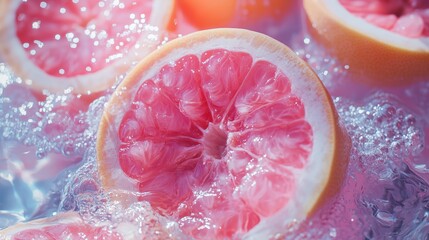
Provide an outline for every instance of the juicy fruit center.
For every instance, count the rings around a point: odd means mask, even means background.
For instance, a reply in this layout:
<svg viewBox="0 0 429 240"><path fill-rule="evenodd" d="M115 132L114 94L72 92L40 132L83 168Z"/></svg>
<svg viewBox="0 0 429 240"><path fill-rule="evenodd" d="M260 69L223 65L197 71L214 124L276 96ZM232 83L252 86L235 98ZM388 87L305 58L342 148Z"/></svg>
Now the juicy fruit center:
<svg viewBox="0 0 429 240"><path fill-rule="evenodd" d="M208 128L204 131L204 135L203 136L202 141L204 148L205 153L215 158L216 159L220 159L225 156L225 152L227 141L227 135L225 131L221 130L220 126L209 123L209 124Z"/></svg>
<svg viewBox="0 0 429 240"><path fill-rule="evenodd" d="M53 76L70 77L95 72L120 59L131 47L135 45L149 20L152 4L152 0L139 2L131 0L112 1L106 0L82 0L78 1L60 0L33 0L31 1L22 1L16 11L15 19L16 27L16 34L27 55L32 62L47 73Z"/></svg>
<svg viewBox="0 0 429 240"><path fill-rule="evenodd" d="M364 19L374 25L390 31L395 32L404 36L414 38L425 37L429 37L429 1L423 0L393 0L389 1L381 0L340 0L340 2L348 11L357 16Z"/></svg>
<svg viewBox="0 0 429 240"><path fill-rule="evenodd" d="M311 126L305 119L305 110L302 101L292 93L290 80L272 63L263 60L253 61L251 54L220 49L205 51L200 55L187 55L162 67L158 73L142 82L135 94L131 108L126 111L119 127L119 163L124 173L129 177L138 181L137 187L142 201L147 201L160 213L177 221L184 232L198 239L213 238L232 238L241 236L252 229L264 219L271 216L287 205L295 190L295 173L305 167L312 149L313 135Z"/></svg>

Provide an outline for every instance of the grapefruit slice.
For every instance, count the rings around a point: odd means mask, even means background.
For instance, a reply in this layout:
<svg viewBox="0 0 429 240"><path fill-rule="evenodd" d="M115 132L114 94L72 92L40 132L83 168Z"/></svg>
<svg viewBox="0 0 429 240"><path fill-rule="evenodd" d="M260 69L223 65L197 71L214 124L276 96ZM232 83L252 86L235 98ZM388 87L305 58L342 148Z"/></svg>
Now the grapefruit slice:
<svg viewBox="0 0 429 240"><path fill-rule="evenodd" d="M85 224L77 212L67 212L65 213L61 213L53 217L35 220L27 223L20 223L0 231L0 239L22 240L27 239L97 239L95 238L104 239L119 240L123 238L117 233L113 233L108 229L101 227L97 227Z"/></svg>
<svg viewBox="0 0 429 240"><path fill-rule="evenodd" d="M349 65L351 73L359 79L366 79L371 83L379 85L404 84L414 81L419 81L429 76L429 6L426 1L386 1L378 0L374 1L328 0L304 0L304 7L308 18L310 33L329 50L334 53L343 64Z"/></svg>
<svg viewBox="0 0 429 240"><path fill-rule="evenodd" d="M142 2L131 0L122 0L118 1L108 0L78 0L74 1L62 0L35 0L31 1L9 0L1 0L0 8L0 55L20 77L24 78L32 88L39 91L62 92L70 87L76 93L98 92L104 90L113 85L118 75L124 73L133 61L141 58L157 47L161 40L159 35L161 31L169 26L174 6L174 0L150 0Z"/></svg>
<svg viewBox="0 0 429 240"><path fill-rule="evenodd" d="M229 238L238 239L249 235L265 237L284 231L294 220L303 219L337 189L340 182L344 156L343 140L331 98L314 72L285 45L263 34L241 29L213 29L194 33L168 43L142 60L118 87L108 103L99 126L97 142L97 157L102 185L124 202L148 201L157 212L176 221L184 232L198 239Z"/></svg>
<svg viewBox="0 0 429 240"><path fill-rule="evenodd" d="M170 237L162 227L155 219L150 219L153 221L146 223L152 228L149 229L144 226L139 229L139 227L125 221L117 224L114 226L102 222L94 224L86 223L77 212L62 212L54 216L16 224L0 231L0 239L15 240L44 239L55 240L69 239L74 240L97 239L122 240L129 239L139 239L142 235L151 239L171 239Z"/></svg>

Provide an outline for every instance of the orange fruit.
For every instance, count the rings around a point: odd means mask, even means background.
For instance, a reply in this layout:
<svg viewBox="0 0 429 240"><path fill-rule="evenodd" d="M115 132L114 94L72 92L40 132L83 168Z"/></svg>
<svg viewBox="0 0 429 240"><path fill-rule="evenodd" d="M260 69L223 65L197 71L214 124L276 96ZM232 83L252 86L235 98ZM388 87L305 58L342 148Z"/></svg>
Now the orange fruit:
<svg viewBox="0 0 429 240"><path fill-rule="evenodd" d="M180 8L183 12L188 20L193 24L201 29L217 27L225 26L231 22L234 16L235 11L237 2L233 0L220 0L216 1L204 0L200 1L194 0L178 0L178 4Z"/></svg>
<svg viewBox="0 0 429 240"><path fill-rule="evenodd" d="M221 0L216 1L206 0L178 0L178 6L180 11L183 12L185 19L187 19L191 25L195 26L198 29L204 29L220 27L248 27L257 22L265 18L270 18L279 20L285 17L293 4L295 2L291 0L286 1L282 0Z"/></svg>
<svg viewBox="0 0 429 240"><path fill-rule="evenodd" d="M95 239L124 240L122 239L141 239L142 235L151 239L171 239L165 231L159 223L158 224L154 218L152 222L147 223L148 226L134 226L133 224L126 221L120 222L113 226L107 222L91 223L86 223L77 212L62 212L54 216L16 224L0 231L0 239L26 240L33 239L70 239L74 240ZM151 229L145 228L149 226L153 227Z"/></svg>
<svg viewBox="0 0 429 240"><path fill-rule="evenodd" d="M157 212L176 221L185 233L197 239L230 238L236 239L248 236L259 236L263 239L286 230L286 226L305 217L335 191L341 182L340 178L345 157L344 139L337 121L337 116L330 96L314 72L285 45L263 34L241 29L213 29L190 34L182 38L173 40L149 55L136 66L118 87L106 106L98 131L97 156L102 186L123 202L148 201Z"/></svg>
<svg viewBox="0 0 429 240"><path fill-rule="evenodd" d="M62 92L70 87L74 93L88 93L102 91L112 86L115 82L117 76L125 72L134 61L143 57L158 46L162 40L160 34L169 26L174 6L174 0L150 0L143 3L133 0L122 0L118 1L108 0L77 0L73 1L63 0L34 0L30 1L2 0L0 4L0 55L13 70L32 88L38 91Z"/></svg>
<svg viewBox="0 0 429 240"><path fill-rule="evenodd" d="M421 1L384 1L380 0L372 1L328 0L304 0L304 8L308 18L310 33L344 64L349 66L349 71L354 78L378 85L397 85L421 80L429 76L429 34L428 30L429 24L429 6Z"/></svg>

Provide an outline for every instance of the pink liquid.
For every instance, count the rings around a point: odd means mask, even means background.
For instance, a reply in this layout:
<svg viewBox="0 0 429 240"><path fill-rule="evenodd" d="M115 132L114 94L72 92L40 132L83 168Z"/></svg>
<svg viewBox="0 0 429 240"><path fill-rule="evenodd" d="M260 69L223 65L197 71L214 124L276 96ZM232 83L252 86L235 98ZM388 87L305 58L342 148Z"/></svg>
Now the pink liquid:
<svg viewBox="0 0 429 240"><path fill-rule="evenodd" d="M415 239L425 238L429 233L427 222L428 215L427 204L429 200L429 169L426 165L429 157L429 148L426 144L429 139L429 82L421 82L399 87L372 87L349 77L346 64L340 64L307 34L299 10L283 22L275 27L268 21L254 29L267 33L288 45L315 70L331 94L339 114L341 123L347 131L353 143L346 178L338 195L303 223L286 230L285 239L378 239L382 238ZM143 211L145 204L135 204L125 210L108 201L108 193L101 189L97 171L94 142L99 120L105 103L112 92L105 92L87 107L83 98L67 95L50 95L42 99L16 82L22 81L17 79L7 66L0 62L0 230L18 222L49 216L55 213L70 210L79 212L86 222L110 221L113 225L126 219L137 226L144 225L144 220L134 217Z"/></svg>

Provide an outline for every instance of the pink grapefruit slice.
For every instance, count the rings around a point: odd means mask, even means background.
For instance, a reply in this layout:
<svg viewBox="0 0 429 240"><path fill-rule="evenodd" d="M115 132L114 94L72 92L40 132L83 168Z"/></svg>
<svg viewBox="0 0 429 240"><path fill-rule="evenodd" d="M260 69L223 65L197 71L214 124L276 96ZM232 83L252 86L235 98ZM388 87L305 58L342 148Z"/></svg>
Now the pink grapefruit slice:
<svg viewBox="0 0 429 240"><path fill-rule="evenodd" d="M35 220L25 223L19 223L13 226L0 231L0 239L20 240L35 239L93 239L97 238L104 239L120 240L123 238L118 233L114 233L105 228L92 226L88 224L85 224L77 212L67 212L65 213L61 213L53 217Z"/></svg>
<svg viewBox="0 0 429 240"><path fill-rule="evenodd" d="M125 72L135 60L143 57L158 46L162 40L160 34L169 26L174 7L174 0L149 0L145 1L125 0L114 1L110 0L37 0L28 1L14 0L1 0L0 5L0 55L29 86L38 91L62 92L70 87L74 93L88 93L102 91L113 85L117 76Z"/></svg>
<svg viewBox="0 0 429 240"><path fill-rule="evenodd" d="M99 127L97 146L97 155L102 185L113 192L123 202L148 201L157 212L176 221L185 233L197 239L230 238L235 239L254 236L265 239L286 230L289 224L303 219L336 190L340 183L344 156L344 142L330 96L314 72L285 45L263 34L241 29L214 29L194 33L168 43L141 61L118 87L107 105Z"/></svg>
<svg viewBox="0 0 429 240"><path fill-rule="evenodd" d="M378 85L404 84L425 79L429 76L429 4L425 0L409 1L394 0L390 1L376 0L361 0L357 1L347 0L304 0L304 7L308 18L310 33L330 51L334 53L343 64L349 65L351 73L359 79L365 79L369 82Z"/></svg>
<svg viewBox="0 0 429 240"><path fill-rule="evenodd" d="M139 226L134 225L125 221L114 225L104 222L90 224L85 222L77 212L63 212L54 216L16 224L0 231L0 239L5 240L61 240L65 239L74 240L100 239L113 240L139 239L142 235L151 239L171 239L164 229L162 228L160 224L153 221L147 224L152 226L151 230L143 227L139 231Z"/></svg>

